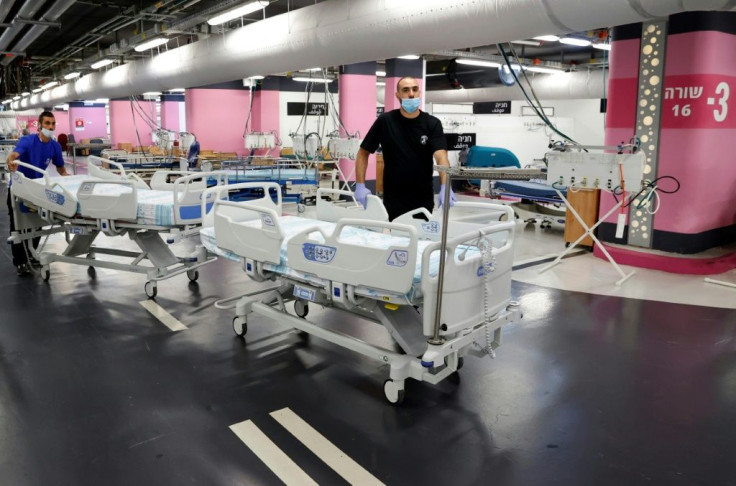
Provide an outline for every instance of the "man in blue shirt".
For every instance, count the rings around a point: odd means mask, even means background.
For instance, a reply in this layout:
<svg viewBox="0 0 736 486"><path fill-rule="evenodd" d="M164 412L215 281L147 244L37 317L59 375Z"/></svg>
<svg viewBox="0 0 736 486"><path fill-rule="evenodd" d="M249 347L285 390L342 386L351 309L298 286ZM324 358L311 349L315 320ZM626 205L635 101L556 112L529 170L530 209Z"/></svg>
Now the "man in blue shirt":
<svg viewBox="0 0 736 486"><path fill-rule="evenodd" d="M29 164L44 170L48 167L49 163L53 163L58 173L63 176L69 175L65 170L60 144L53 139L56 122L52 112L45 111L39 115L39 130L37 134L31 134L22 137L7 159L7 166L9 171L13 172L17 170L29 178L33 179L43 177L40 173L24 167L19 167L16 160ZM23 243L12 244L13 263L16 267L18 275L25 275L30 273L30 268L28 264L28 255ZM7 201L10 218L10 232L15 231L15 224L12 206L11 190L9 190ZM38 246L39 238L33 238L33 248Z"/></svg>
<svg viewBox="0 0 736 486"><path fill-rule="evenodd" d="M197 167L199 152L200 154L200 145L195 135L194 141L191 144L188 151L187 157L188 163L188 167L191 169Z"/></svg>

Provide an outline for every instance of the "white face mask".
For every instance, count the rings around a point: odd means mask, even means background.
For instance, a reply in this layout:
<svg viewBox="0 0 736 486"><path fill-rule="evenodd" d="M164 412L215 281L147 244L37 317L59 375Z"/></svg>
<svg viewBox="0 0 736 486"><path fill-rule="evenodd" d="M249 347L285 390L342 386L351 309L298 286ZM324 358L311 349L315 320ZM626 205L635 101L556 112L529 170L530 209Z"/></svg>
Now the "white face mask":
<svg viewBox="0 0 736 486"><path fill-rule="evenodd" d="M45 137L52 139L54 138L54 131L42 127L41 132Z"/></svg>

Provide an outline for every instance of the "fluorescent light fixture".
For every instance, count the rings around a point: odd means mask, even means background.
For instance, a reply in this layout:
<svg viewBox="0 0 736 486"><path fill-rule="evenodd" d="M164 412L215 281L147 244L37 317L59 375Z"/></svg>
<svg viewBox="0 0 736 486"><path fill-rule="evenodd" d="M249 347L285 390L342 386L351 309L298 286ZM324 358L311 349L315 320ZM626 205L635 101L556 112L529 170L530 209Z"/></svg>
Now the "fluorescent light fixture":
<svg viewBox="0 0 736 486"><path fill-rule="evenodd" d="M591 42L590 40L572 37L559 38L559 42L563 44L582 47L590 46Z"/></svg>
<svg viewBox="0 0 736 486"><path fill-rule="evenodd" d="M137 52L142 52L168 43L169 39L165 37L159 37L135 46L134 50Z"/></svg>
<svg viewBox="0 0 736 486"><path fill-rule="evenodd" d="M68 80L75 79L81 76L81 73L79 72L73 72L66 74L64 77L65 80Z"/></svg>
<svg viewBox="0 0 736 486"><path fill-rule="evenodd" d="M260 80L265 79L265 76L259 75L253 75L255 76L251 76L248 78L246 79L256 80Z"/></svg>
<svg viewBox="0 0 736 486"><path fill-rule="evenodd" d="M293 77L295 78L291 78L295 81L302 82L326 83L330 83L334 80L327 78L328 79L320 78L298 77Z"/></svg>
<svg viewBox="0 0 736 486"><path fill-rule="evenodd" d="M492 68L497 68L501 66L501 64L497 62L481 60L479 59L460 58L456 59L456 63L466 65L485 67Z"/></svg>
<svg viewBox="0 0 736 486"><path fill-rule="evenodd" d="M416 60L420 58L420 56L418 55L408 54L410 55L406 55L398 56L399 59L412 60Z"/></svg>
<svg viewBox="0 0 736 486"><path fill-rule="evenodd" d="M593 43L592 46L593 48L610 51L611 49L611 44L605 43Z"/></svg>
<svg viewBox="0 0 736 486"><path fill-rule="evenodd" d="M41 86L41 88L46 89L53 87L59 84L59 82L57 81L51 81Z"/></svg>
<svg viewBox="0 0 736 486"><path fill-rule="evenodd" d="M13 100L11 99L7 99L2 102L4 104L8 104L12 103Z"/></svg>
<svg viewBox="0 0 736 486"><path fill-rule="evenodd" d="M524 66L524 70L531 72L549 74L559 74L565 71L558 69L540 66Z"/></svg>
<svg viewBox="0 0 736 486"><path fill-rule="evenodd" d="M155 91L150 91L152 92L146 92L142 93L142 96L159 96L163 93Z"/></svg>
<svg viewBox="0 0 736 486"><path fill-rule="evenodd" d="M181 93L185 92L185 88L175 88L168 90L171 93Z"/></svg>
<svg viewBox="0 0 736 486"><path fill-rule="evenodd" d="M35 93L33 94L43 91L43 88L39 87L39 88L34 89L33 88L32 93Z"/></svg>
<svg viewBox="0 0 736 486"><path fill-rule="evenodd" d="M383 77L387 76L386 75L386 72L384 71L376 71L376 76Z"/></svg>
<svg viewBox="0 0 736 486"><path fill-rule="evenodd" d="M109 101L109 99L107 98L98 98L93 101L93 103L108 103Z"/></svg>
<svg viewBox="0 0 736 486"><path fill-rule="evenodd" d="M13 97L13 101L16 101L21 99L21 96L19 95L17 95Z"/></svg>
<svg viewBox="0 0 736 486"><path fill-rule="evenodd" d="M555 42L560 40L560 37L555 35L544 35L540 36L537 36L533 38L533 39L541 41L551 42Z"/></svg>
<svg viewBox="0 0 736 486"><path fill-rule="evenodd" d="M510 42L513 44L531 46L540 46L541 42L533 40L517 40Z"/></svg>
<svg viewBox="0 0 736 486"><path fill-rule="evenodd" d="M55 105L54 108L56 110L67 110L69 109L69 105L67 104L63 104L59 105Z"/></svg>
<svg viewBox="0 0 736 486"><path fill-rule="evenodd" d="M379 86L385 86L386 83L384 82L376 82L376 85Z"/></svg>
<svg viewBox="0 0 736 486"><path fill-rule="evenodd" d="M225 12L213 17L206 22L210 25L219 25L229 21L249 14L257 11L267 6L269 2L265 2L265 6L262 1L255 1L244 5Z"/></svg>
<svg viewBox="0 0 736 486"><path fill-rule="evenodd" d="M320 67L312 67L314 68L310 68L301 70L301 71L310 72L320 71L323 69Z"/></svg>
<svg viewBox="0 0 736 486"><path fill-rule="evenodd" d="M113 63L114 61L110 59L103 59L101 60L96 62L90 66L93 69L97 69L108 65Z"/></svg>
<svg viewBox="0 0 736 486"><path fill-rule="evenodd" d="M21 96L28 96L32 93L28 92L23 92L22 91Z"/></svg>

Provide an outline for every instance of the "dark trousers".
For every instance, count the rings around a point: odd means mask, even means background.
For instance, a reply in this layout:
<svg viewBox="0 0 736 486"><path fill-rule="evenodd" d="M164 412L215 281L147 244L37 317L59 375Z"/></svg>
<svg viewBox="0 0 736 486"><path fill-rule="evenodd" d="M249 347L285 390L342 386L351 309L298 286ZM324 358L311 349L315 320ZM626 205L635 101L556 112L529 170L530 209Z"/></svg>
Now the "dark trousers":
<svg viewBox="0 0 736 486"><path fill-rule="evenodd" d="M27 263L28 257L31 254L26 255L25 241L20 243L15 243L11 245L13 260L13 265L18 266ZM11 233L16 230L11 200L11 192L9 187L8 192L7 202L9 217L10 231ZM34 250L38 247L41 238L37 238L33 238L32 243Z"/></svg>

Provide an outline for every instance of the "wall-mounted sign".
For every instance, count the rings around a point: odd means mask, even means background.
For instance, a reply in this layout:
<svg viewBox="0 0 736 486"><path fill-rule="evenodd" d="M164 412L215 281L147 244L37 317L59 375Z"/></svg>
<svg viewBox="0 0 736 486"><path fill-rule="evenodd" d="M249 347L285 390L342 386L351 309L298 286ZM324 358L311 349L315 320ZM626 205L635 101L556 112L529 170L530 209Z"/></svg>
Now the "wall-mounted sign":
<svg viewBox="0 0 736 486"><path fill-rule="evenodd" d="M328 114L328 108L327 103L316 103L310 102L305 115L314 116L322 116ZM287 102L287 116L304 116L306 103L302 102Z"/></svg>
<svg viewBox="0 0 736 486"><path fill-rule="evenodd" d="M75 127L79 128L80 127L84 128L84 119L82 118L79 118L75 119Z"/></svg>
<svg viewBox="0 0 736 486"><path fill-rule="evenodd" d="M447 145L447 151L462 150L476 145L476 133L447 133L445 134Z"/></svg>
<svg viewBox="0 0 736 486"><path fill-rule="evenodd" d="M385 107L377 107L376 110L376 115L377 117L385 113Z"/></svg>
<svg viewBox="0 0 736 486"><path fill-rule="evenodd" d="M473 103L473 114L511 114L511 101L493 101L491 102L479 102Z"/></svg>

